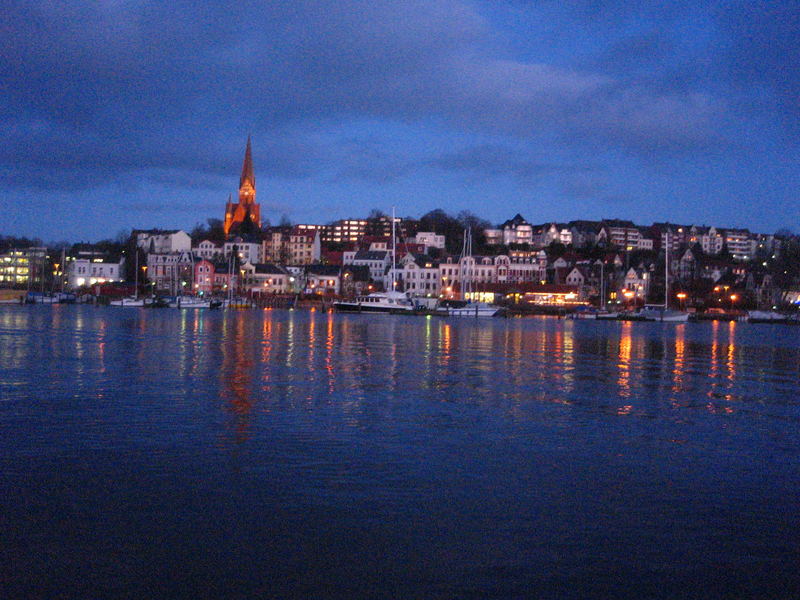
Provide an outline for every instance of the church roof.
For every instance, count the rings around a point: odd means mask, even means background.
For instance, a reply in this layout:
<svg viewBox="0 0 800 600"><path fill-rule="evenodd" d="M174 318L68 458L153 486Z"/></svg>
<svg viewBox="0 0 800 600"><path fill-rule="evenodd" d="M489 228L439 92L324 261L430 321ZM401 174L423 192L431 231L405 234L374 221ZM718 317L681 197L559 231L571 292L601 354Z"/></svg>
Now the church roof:
<svg viewBox="0 0 800 600"><path fill-rule="evenodd" d="M248 135L245 154L240 179L240 189L245 182L245 181L249 181L250 185L255 189L255 179L252 159L251 142L250 136Z"/></svg>

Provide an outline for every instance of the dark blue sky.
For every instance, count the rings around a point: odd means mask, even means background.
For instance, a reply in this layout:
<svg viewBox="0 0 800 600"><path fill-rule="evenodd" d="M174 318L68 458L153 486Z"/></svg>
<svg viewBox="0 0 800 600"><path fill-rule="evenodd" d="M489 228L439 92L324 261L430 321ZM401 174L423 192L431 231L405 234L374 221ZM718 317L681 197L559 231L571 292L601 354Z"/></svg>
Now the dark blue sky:
<svg viewBox="0 0 800 600"><path fill-rule="evenodd" d="M496 223L520 212L532 222L608 217L747 227L768 233L785 226L797 231L800 220L800 10L798 2L712 2L460 0L417 1L253 2L121 1L62 3L10 0L0 13L0 196L0 234L35 235L46 239L95 240L129 228L187 228L210 217L222 218L227 193L235 193L247 133L251 133L261 214L275 223L284 213L295 222L324 222L397 206L398 214L417 216L438 206L452 212L468 209Z"/></svg>

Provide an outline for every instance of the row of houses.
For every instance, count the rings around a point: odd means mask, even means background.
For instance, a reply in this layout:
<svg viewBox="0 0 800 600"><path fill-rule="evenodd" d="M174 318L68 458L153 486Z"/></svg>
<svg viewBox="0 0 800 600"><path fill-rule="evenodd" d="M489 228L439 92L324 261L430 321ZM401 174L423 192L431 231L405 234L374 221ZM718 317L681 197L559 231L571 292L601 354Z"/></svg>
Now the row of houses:
<svg viewBox="0 0 800 600"><path fill-rule="evenodd" d="M699 244L705 254L720 254L726 247L736 261L749 261L759 253L771 254L780 250L780 240L773 235L753 233L746 229L721 228L693 225L685 226L667 223L655 223L649 226L639 226L628 220L576 221L562 224L552 223L533 225L518 214L497 228L483 230L487 245L526 245L535 248L543 248L555 243L580 249L595 244L627 250L660 250L668 247L675 252L682 246Z"/></svg>

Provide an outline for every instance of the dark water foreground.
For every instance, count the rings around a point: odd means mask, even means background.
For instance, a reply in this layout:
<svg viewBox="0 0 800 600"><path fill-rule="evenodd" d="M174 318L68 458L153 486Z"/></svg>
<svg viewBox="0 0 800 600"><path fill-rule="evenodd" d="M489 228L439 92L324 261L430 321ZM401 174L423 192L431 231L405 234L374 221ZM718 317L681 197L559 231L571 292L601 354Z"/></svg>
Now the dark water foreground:
<svg viewBox="0 0 800 600"><path fill-rule="evenodd" d="M56 306L0 308L0 597L94 598L144 597L409 598L792 598L800 593L800 329L730 323L664 324L519 319L475 321L277 311L201 312Z"/></svg>

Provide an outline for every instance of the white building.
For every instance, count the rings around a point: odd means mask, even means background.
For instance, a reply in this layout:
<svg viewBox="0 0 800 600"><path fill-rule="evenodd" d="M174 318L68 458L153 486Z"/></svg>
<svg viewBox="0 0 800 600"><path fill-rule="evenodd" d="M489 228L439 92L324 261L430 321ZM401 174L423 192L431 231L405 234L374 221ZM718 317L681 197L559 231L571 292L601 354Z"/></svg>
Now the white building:
<svg viewBox="0 0 800 600"><path fill-rule="evenodd" d="M325 295L332 294L339 295L341 290L341 268L331 265L310 265L305 268L305 289L306 293Z"/></svg>
<svg viewBox="0 0 800 600"><path fill-rule="evenodd" d="M734 260L742 261L746 261L752 258L755 253L756 242L751 237L750 232L746 229L727 229L725 232L725 243Z"/></svg>
<svg viewBox="0 0 800 600"><path fill-rule="evenodd" d="M365 266L369 269L371 279L376 282L382 282L387 269L391 265L392 255L390 251L348 251L343 254L343 265Z"/></svg>
<svg viewBox="0 0 800 600"><path fill-rule="evenodd" d="M645 270L637 269L631 267L627 272L623 281L623 285L621 290L621 295L627 299L646 299L649 290L650 278L649 274Z"/></svg>
<svg viewBox="0 0 800 600"><path fill-rule="evenodd" d="M209 240L203 240L195 247L193 249L195 256L210 260L223 256L223 249L222 244Z"/></svg>
<svg viewBox="0 0 800 600"><path fill-rule="evenodd" d="M445 249L445 236L436 234L435 232L418 232L415 237L408 240L409 242L424 245L426 253L429 248Z"/></svg>
<svg viewBox="0 0 800 600"><path fill-rule="evenodd" d="M399 261L397 273L398 288L414 296L439 296L441 292L441 281L438 263L426 255L416 255L408 253Z"/></svg>
<svg viewBox="0 0 800 600"><path fill-rule="evenodd" d="M513 218L500 225L503 232L503 245L516 244L533 244L533 226L525 220L520 214L516 214Z"/></svg>
<svg viewBox="0 0 800 600"><path fill-rule="evenodd" d="M191 250L191 238L186 232L179 230L162 230L154 229L152 230L134 230L133 234L136 240L136 245L147 253L154 252L152 253L162 254L187 251Z"/></svg>
<svg viewBox="0 0 800 600"><path fill-rule="evenodd" d="M241 261L253 264L258 264L263 263L263 248L261 243L245 241L241 238L237 237L227 241L223 246L223 253L225 257L229 257L231 253L235 251Z"/></svg>
<svg viewBox="0 0 800 600"><path fill-rule="evenodd" d="M109 282L118 282L124 279L122 269L125 263L124 257L121 257L118 262L106 260L102 258L80 258L68 259L66 269L67 285L69 289L76 289L88 285L101 284Z"/></svg>
<svg viewBox="0 0 800 600"><path fill-rule="evenodd" d="M291 291L293 278L287 270L281 266L270 264L252 264L246 263L241 266L241 271L243 271L243 283L245 292L253 295L276 294L286 293Z"/></svg>

